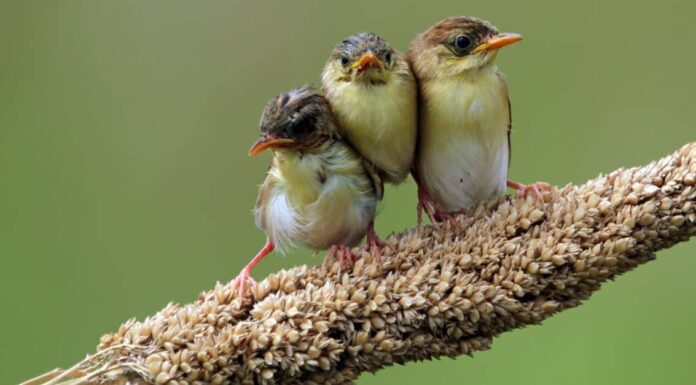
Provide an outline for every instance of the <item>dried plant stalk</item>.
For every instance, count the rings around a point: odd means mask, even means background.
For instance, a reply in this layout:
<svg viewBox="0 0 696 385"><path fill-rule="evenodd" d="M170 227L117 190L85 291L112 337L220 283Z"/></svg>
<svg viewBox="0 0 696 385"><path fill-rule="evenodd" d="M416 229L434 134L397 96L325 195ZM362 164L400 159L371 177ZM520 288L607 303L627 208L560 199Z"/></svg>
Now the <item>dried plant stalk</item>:
<svg viewBox="0 0 696 385"><path fill-rule="evenodd" d="M478 208L468 216L436 226L422 226L390 238L378 264L367 253L349 270L339 271L338 264L309 268L299 267L271 275L257 286L254 301L240 301L228 283L201 294L196 302L183 306L172 304L141 323L130 319L115 333L102 336L98 352L61 378L52 379L49 383L176 384L349 384L363 371L376 371L391 364L442 356L455 356L489 348L492 339L500 333L541 321L559 311L579 305L605 281L654 258L654 252L696 235L696 143L691 143L670 156L641 168L621 170L596 178L579 187L571 186L547 194L545 207L530 199L503 198Z"/></svg>

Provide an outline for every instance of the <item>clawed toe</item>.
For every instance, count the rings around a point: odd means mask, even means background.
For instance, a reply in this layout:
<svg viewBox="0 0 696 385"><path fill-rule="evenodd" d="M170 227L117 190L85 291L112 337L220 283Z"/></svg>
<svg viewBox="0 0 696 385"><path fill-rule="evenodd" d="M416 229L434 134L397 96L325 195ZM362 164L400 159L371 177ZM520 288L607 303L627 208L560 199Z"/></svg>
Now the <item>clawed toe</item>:
<svg viewBox="0 0 696 385"><path fill-rule="evenodd" d="M343 245L332 245L324 259L324 263L332 259L337 259L340 267L348 266L354 262L358 258L352 251L350 247Z"/></svg>
<svg viewBox="0 0 696 385"><path fill-rule="evenodd" d="M464 209L460 209L460 210L452 212L448 212L440 210L436 210L434 213L435 222L455 221L457 216L460 215L466 215L468 210Z"/></svg>
<svg viewBox="0 0 696 385"><path fill-rule="evenodd" d="M371 223L368 228L366 238L365 251L372 253L377 261L381 261L381 250L385 245L384 241L381 240L377 234L374 229L374 225Z"/></svg>
<svg viewBox="0 0 696 385"><path fill-rule="evenodd" d="M368 241L365 246L365 251L371 253L374 257L374 258L378 263L381 262L381 249L385 246L384 242L378 239L375 239L377 240Z"/></svg>
<svg viewBox="0 0 696 385"><path fill-rule="evenodd" d="M232 287L238 289L238 298L244 298L245 293L249 287L249 295L252 294L251 290L255 289L257 285L256 281L250 276L250 271L242 270L238 276L234 279L232 283Z"/></svg>
<svg viewBox="0 0 696 385"><path fill-rule="evenodd" d="M418 225L422 224L422 213L425 212L429 219L433 224L449 220L454 220L459 214L466 214L466 209L462 209L454 212L449 212L442 210L432 197L423 190L419 189L417 208L417 213Z"/></svg>
<svg viewBox="0 0 696 385"><path fill-rule="evenodd" d="M516 196L527 197L530 193L534 195L537 201L543 204L545 201L542 191L548 191L553 190L553 187L549 184L545 182L537 182L526 185L521 183L516 182L508 181L508 186L516 191Z"/></svg>
<svg viewBox="0 0 696 385"><path fill-rule="evenodd" d="M422 217L423 211L427 215L432 224L436 222L436 217L435 215L437 211L435 203L432 198L423 188L419 186L418 189L417 216L418 225L422 225Z"/></svg>

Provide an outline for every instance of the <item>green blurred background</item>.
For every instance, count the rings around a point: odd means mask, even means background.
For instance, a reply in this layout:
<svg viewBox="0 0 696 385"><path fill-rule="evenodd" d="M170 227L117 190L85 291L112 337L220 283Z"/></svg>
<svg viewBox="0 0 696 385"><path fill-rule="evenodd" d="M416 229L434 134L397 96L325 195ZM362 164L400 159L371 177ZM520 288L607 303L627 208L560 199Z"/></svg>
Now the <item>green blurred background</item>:
<svg viewBox="0 0 696 385"><path fill-rule="evenodd" d="M246 151L257 135L257 124L263 104L274 94L304 83L315 83L331 46L352 32L370 30L381 34L402 50L416 34L444 16L466 14L488 18L502 30L525 34L525 42L503 50L498 63L508 76L514 112L514 152L511 176L520 181L579 182L617 167L644 164L696 139L694 117L696 4L692 0L634 1L411 1L387 2L267 1L0 1L0 384L13 384L57 366L66 367L93 351L100 335L132 317L144 318L171 301L186 303L216 282L230 280L263 243L264 235L254 227L251 211L270 156L248 159ZM480 384L693 384L695 299L696 241L660 253L659 259L609 284L585 305L549 319L544 325L502 335L490 351L468 358L408 364L361 377L357 384L475 383ZM415 225L415 189L412 181L388 191L376 228L383 235ZM320 261L302 249L285 258L272 256L259 265L254 275L258 278L283 267Z"/></svg>

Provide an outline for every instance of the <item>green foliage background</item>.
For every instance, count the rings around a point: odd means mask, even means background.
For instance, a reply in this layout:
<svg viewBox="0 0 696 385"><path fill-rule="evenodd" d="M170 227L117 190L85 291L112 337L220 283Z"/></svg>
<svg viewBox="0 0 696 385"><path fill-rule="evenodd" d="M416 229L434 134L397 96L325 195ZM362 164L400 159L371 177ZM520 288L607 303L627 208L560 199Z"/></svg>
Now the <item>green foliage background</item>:
<svg viewBox="0 0 696 385"><path fill-rule="evenodd" d="M523 33L525 42L503 50L498 62L509 79L514 115L512 178L523 181L545 180L557 184L582 181L615 168L646 163L696 139L694 120L696 2L683 0L653 2L615 1L399 1L389 2L363 1L16 1L0 0L0 384L12 384L57 366L67 366L93 351L100 335L132 317L144 318L171 301L186 303L218 281L229 281L262 244L264 236L254 227L251 210L270 155L249 159L246 151L256 137L260 110L272 95L304 83L318 83L319 72L331 47L349 33L370 30L381 34L402 50L416 34L446 15L473 14L493 21L501 30ZM696 302L692 293L696 290L696 241L659 253L659 259L607 285L585 305L552 318L543 325L502 335L490 351L468 358L416 363L361 377L357 384L473 383L478 384L684 384L693 382ZM415 189L412 182L388 190L376 228L383 235L415 225ZM320 261L302 249L285 258L271 256L254 271L257 278L283 267Z"/></svg>

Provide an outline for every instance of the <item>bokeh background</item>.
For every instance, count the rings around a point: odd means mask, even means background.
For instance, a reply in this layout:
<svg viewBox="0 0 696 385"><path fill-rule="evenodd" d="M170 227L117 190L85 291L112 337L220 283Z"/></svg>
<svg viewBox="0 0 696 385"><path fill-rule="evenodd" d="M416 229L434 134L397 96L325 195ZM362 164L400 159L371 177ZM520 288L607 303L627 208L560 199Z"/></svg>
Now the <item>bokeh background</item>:
<svg viewBox="0 0 696 385"><path fill-rule="evenodd" d="M501 30L524 33L525 42L503 50L498 62L509 78L514 120L512 177L520 181L578 182L619 167L644 164L696 139L694 121L696 3L690 0L636 1L412 1L385 2L369 1L14 1L0 0L0 384L14 384L52 368L69 366L94 349L100 335L132 317L143 318L171 301L186 303L218 281L229 281L262 245L265 236L254 227L251 212L270 154L249 159L246 151L257 135L257 124L262 107L272 95L305 83L315 83L330 48L349 33L368 30L380 33L402 50L416 34L443 17L462 14L476 15L493 21ZM545 324L502 335L489 350L472 358L446 359L395 367L361 377L357 384L473 383L478 384L693 384L696 304L696 240L660 253L658 259L607 285L585 305L550 318ZM388 190L376 228L383 235L415 225L415 186L412 181ZM253 272L257 278L284 267L321 261L300 249L287 258L269 257Z"/></svg>

